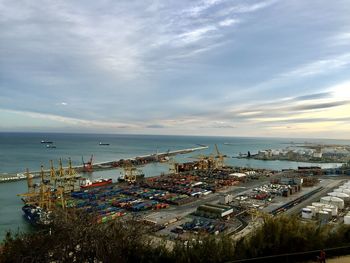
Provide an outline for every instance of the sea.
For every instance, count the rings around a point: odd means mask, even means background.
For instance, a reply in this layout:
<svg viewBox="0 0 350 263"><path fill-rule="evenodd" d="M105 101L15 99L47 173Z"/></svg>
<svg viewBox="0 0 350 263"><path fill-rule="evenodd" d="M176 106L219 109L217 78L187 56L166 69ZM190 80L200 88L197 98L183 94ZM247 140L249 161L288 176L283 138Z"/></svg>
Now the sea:
<svg viewBox="0 0 350 263"><path fill-rule="evenodd" d="M211 136L182 136L148 135L122 135L100 134L73 134L51 133L0 133L0 174L12 174L24 172L27 167L31 171L39 171L42 164L47 170L52 159L55 166L58 167L58 160L62 158L64 166L67 166L68 159L71 158L73 165L81 165L83 160L87 161L93 154L93 162L96 163L129 158L144 155L197 147L205 144L209 149L176 156L175 160L181 162L190 161L202 154L212 154L215 150L215 143L218 147L220 152L228 156L224 162L228 165L256 168L262 168L278 170L310 165L315 164L285 161L266 161L234 158L240 153L256 153L260 150L269 149L281 149L304 142L329 144L350 144L348 140L308 139L276 138L219 137ZM31 226L23 219L21 208L23 204L18 194L26 192L27 188L26 181L19 181L7 183L0 183L0 243L7 231L32 231ZM169 170L168 163L154 163L140 167L147 176L156 176ZM116 180L122 172L117 169L96 172L86 175L90 178L111 178ZM335 168L341 164L326 164L317 164L325 168ZM47 148L45 143L40 143L43 141L52 141L56 148ZM105 146L100 145L100 142L110 144Z"/></svg>

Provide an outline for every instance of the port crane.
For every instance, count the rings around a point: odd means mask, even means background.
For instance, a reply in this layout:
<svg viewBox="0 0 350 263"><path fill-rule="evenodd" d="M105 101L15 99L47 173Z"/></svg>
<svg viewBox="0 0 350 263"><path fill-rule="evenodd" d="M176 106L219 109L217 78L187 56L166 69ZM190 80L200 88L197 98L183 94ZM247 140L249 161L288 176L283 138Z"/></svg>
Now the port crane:
<svg viewBox="0 0 350 263"><path fill-rule="evenodd" d="M73 168L71 158L68 158L68 169L66 171L66 185L69 189L69 191L74 191L75 189L76 182L78 181L79 177L79 176Z"/></svg>
<svg viewBox="0 0 350 263"><path fill-rule="evenodd" d="M168 162L169 162L169 173L172 174L177 174L179 173L178 164L174 159L175 158L170 158Z"/></svg>
<svg viewBox="0 0 350 263"><path fill-rule="evenodd" d="M35 187L33 183L32 177L29 174L28 168L26 174L27 174L27 178L28 192L23 194L18 194L18 196L21 196L26 198L25 200L21 199L27 204L34 204L39 206L44 209L51 209L52 202L51 198L52 190L50 186L50 180L45 179L45 173L43 167L43 165L41 165L40 177L41 179L38 192L35 191Z"/></svg>
<svg viewBox="0 0 350 263"><path fill-rule="evenodd" d="M125 164L123 168L124 170L124 175L122 180L123 180L129 183L135 183L137 180L137 176L142 174L141 173L139 169L138 169L129 162Z"/></svg>
<svg viewBox="0 0 350 263"><path fill-rule="evenodd" d="M27 168L25 173L27 180L28 193L35 193L35 186L36 186L33 182L33 174L32 176L29 172L29 169Z"/></svg>
<svg viewBox="0 0 350 263"><path fill-rule="evenodd" d="M220 169L224 167L225 166L224 162L224 158L227 157L221 153L218 148L217 144L215 144L215 154L216 152L215 159L215 167L216 169Z"/></svg>
<svg viewBox="0 0 350 263"><path fill-rule="evenodd" d="M63 188L65 193L66 192L74 191L76 184L76 182L82 179L72 167L72 163L70 157L68 160L68 168L63 168L62 160L60 157L59 162L59 166L57 170L54 167L52 159L50 162L50 176L48 182L52 187L54 189L56 189Z"/></svg>
<svg viewBox="0 0 350 263"><path fill-rule="evenodd" d="M213 156L209 156L201 154L190 158L198 159L197 160L197 169L200 170L209 170L214 168L215 164Z"/></svg>
<svg viewBox="0 0 350 263"><path fill-rule="evenodd" d="M57 173L54 167L53 162L54 161L50 160L50 180L51 186L52 184L54 188L56 188L57 182L57 176L56 178Z"/></svg>
<svg viewBox="0 0 350 263"><path fill-rule="evenodd" d="M92 154L88 162L87 161L85 164L84 159L82 155L83 171L83 172L87 172L89 173L93 171L93 156Z"/></svg>

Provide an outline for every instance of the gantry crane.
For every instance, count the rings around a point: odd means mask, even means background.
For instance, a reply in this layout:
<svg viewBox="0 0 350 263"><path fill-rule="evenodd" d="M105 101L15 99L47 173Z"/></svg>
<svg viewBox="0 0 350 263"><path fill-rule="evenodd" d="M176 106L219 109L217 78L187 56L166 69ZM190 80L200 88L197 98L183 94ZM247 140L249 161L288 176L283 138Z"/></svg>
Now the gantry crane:
<svg viewBox="0 0 350 263"><path fill-rule="evenodd" d="M179 173L178 164L174 159L175 158L170 158L169 161L169 173L172 174L177 174Z"/></svg>
<svg viewBox="0 0 350 263"><path fill-rule="evenodd" d="M56 189L56 200L59 201L60 205L61 204L62 209L65 209L66 208L66 204L64 196L64 189L65 191L64 187L60 186Z"/></svg>
<svg viewBox="0 0 350 263"><path fill-rule="evenodd" d="M50 180L45 179L45 173L43 167L43 165L41 165L40 176L40 181L39 190L40 191L36 192L35 189L31 176L30 177L28 169L27 171L27 178L28 192L23 194L18 194L18 196L21 196L27 198L25 199L21 199L27 204L34 204L39 206L44 209L50 209L51 207L51 193Z"/></svg>
<svg viewBox="0 0 350 263"><path fill-rule="evenodd" d="M225 155L222 154L219 150L217 144L215 144L215 150L216 154L215 159L215 167L216 169L220 169L224 167L225 165L224 166L224 161Z"/></svg>
<svg viewBox="0 0 350 263"><path fill-rule="evenodd" d="M53 187L56 188L57 184L56 171L53 165L53 161L51 159L50 162L50 182Z"/></svg>
<svg viewBox="0 0 350 263"><path fill-rule="evenodd" d="M27 181L27 185L28 189L27 193L19 194L17 194L17 196L21 196L24 203L33 201L37 199L39 195L40 194L36 192L36 186L33 182L33 176L29 173L29 169L27 168L25 173Z"/></svg>
<svg viewBox="0 0 350 263"><path fill-rule="evenodd" d="M49 174L44 171L43 165L41 165L40 176L40 182L37 188L33 181L33 175L32 177L27 168L26 173L28 189L29 192L22 194L17 195L25 198L21 198L25 204L29 204L37 206L41 208L46 211L52 211L55 203L59 203L64 210L66 206L66 203L64 194L69 191L73 191L77 180L80 178L75 171L72 166L71 158L69 159L68 168L64 169L62 165L62 161L60 158L59 162L59 166L58 170L55 170L52 159L50 162L50 169Z"/></svg>
<svg viewBox="0 0 350 263"><path fill-rule="evenodd" d="M50 209L51 209L52 202L51 198L52 190L50 185L51 183L51 181L45 178L44 166L42 164L41 166L40 177L41 179L39 191L39 200L38 204L41 208L49 210Z"/></svg>
<svg viewBox="0 0 350 263"><path fill-rule="evenodd" d="M80 178L74 169L73 169L71 160L69 157L68 162L68 168L66 169L64 169L62 163L62 159L59 159L59 167L57 173L58 173L58 177L56 178L59 183L58 186L56 183L56 187L60 187L64 188L64 192L67 192L74 191L77 180L80 179Z"/></svg>
<svg viewBox="0 0 350 263"><path fill-rule="evenodd" d="M137 177L140 176L142 176L142 172L131 164L132 163L126 163L123 168L124 170L124 181L131 183L135 183L137 181Z"/></svg>
<svg viewBox="0 0 350 263"><path fill-rule="evenodd" d="M198 159L197 160L197 169L200 170L208 170L213 169L214 165L214 160L213 156L209 156L201 154L190 158Z"/></svg>
<svg viewBox="0 0 350 263"><path fill-rule="evenodd" d="M65 171L62 164L62 160L60 157L59 162L59 166L57 172L58 177L57 179L58 183L59 183L57 187L63 187L64 189L65 185Z"/></svg>
<svg viewBox="0 0 350 263"><path fill-rule="evenodd" d="M78 176L75 170L73 169L72 164L71 158L69 158L68 161L68 169L66 171L66 178L65 187L68 187L68 191L74 191L75 189L75 185L77 181L78 177Z"/></svg>
<svg viewBox="0 0 350 263"><path fill-rule="evenodd" d="M27 180L28 193L34 193L35 191L35 185L33 183L33 176L29 173L29 169L27 168L25 173Z"/></svg>

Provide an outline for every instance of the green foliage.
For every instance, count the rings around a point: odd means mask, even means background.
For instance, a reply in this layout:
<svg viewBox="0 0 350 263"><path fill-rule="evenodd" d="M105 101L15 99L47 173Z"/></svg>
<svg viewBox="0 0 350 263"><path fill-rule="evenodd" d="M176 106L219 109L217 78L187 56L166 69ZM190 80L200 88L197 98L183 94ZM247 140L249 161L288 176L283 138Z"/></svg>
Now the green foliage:
<svg viewBox="0 0 350 263"><path fill-rule="evenodd" d="M274 255L308 251L319 250L323 248L328 248L346 245L350 244L350 228L344 225L340 226L321 225L311 222L301 222L298 218L282 216L280 217L269 218L265 220L264 224L251 235L246 237L236 244L236 258L250 258L261 257L269 255Z"/></svg>
<svg viewBox="0 0 350 263"><path fill-rule="evenodd" d="M163 246L157 246L154 250L146 229L133 219L126 223L117 220L110 223L97 225L92 219L82 214L77 213L72 215L68 219L64 214L57 215L51 227L43 231L32 234L17 234L14 238L9 233L4 241L4 245L0 258L0 262L51 262L49 261L59 262L158 262L154 258L163 258L167 256L168 252Z"/></svg>
<svg viewBox="0 0 350 263"><path fill-rule="evenodd" d="M181 262L185 263L196 262L225 262L232 259L234 256L234 244L231 238L227 237L215 238L217 237L207 235L201 238L197 238L192 240L188 242L177 242L171 254L172 258L177 259L173 262Z"/></svg>
<svg viewBox="0 0 350 263"><path fill-rule="evenodd" d="M0 253L0 262L73 262L126 262L179 262L183 263L200 262L225 262L235 260L287 253L309 251L346 245L350 244L350 228L344 225L332 226L320 226L319 224L302 222L295 217L284 217L266 218L263 225L244 238L235 242L229 236L212 236L208 235L192 238L188 241L177 241L171 246L164 242L156 242L151 237L149 230L139 223L133 220L126 223L118 220L106 224L96 225L92 219L78 212L69 216L58 214L50 229L34 233L24 233L13 235L9 233L4 240L4 245ZM269 259L269 262L283 262L285 259ZM300 260L300 258L288 258L289 262ZM343 250L337 254L347 253L350 251ZM302 259L308 259L306 254ZM313 259L317 255L311 255Z"/></svg>

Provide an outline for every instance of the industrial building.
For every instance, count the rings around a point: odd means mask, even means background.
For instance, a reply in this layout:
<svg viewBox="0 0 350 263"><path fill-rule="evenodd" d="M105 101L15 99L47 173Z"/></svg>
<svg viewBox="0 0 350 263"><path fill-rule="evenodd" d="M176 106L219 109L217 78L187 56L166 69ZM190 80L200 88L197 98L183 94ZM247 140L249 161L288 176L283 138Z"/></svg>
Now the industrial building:
<svg viewBox="0 0 350 263"><path fill-rule="evenodd" d="M216 218L223 218L228 216L232 214L233 212L233 208L229 206L225 205L215 204L205 203L207 204L202 205L197 208L197 214L199 214L207 217Z"/></svg>

